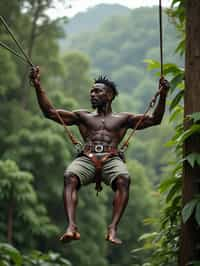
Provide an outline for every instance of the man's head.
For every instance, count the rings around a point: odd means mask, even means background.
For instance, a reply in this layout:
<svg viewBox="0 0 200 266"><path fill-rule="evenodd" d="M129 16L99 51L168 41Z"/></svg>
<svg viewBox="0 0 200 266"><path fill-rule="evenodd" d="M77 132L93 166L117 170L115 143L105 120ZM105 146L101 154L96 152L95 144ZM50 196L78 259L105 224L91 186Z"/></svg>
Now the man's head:
<svg viewBox="0 0 200 266"><path fill-rule="evenodd" d="M111 103L113 100L118 94L118 92L115 83L107 78L106 76L99 76L98 78L94 80L94 84L91 89L90 94L92 106L94 108L100 107L108 103Z"/></svg>

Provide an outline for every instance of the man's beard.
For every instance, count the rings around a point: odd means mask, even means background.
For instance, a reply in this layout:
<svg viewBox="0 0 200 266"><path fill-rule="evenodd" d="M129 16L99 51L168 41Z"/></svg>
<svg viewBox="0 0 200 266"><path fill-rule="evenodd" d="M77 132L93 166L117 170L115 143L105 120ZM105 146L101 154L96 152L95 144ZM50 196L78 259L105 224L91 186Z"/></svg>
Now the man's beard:
<svg viewBox="0 0 200 266"><path fill-rule="evenodd" d="M108 102L100 101L91 101L91 105L93 109L102 108L103 108L103 105L104 107L107 103Z"/></svg>
<svg viewBox="0 0 200 266"><path fill-rule="evenodd" d="M102 105L103 104L97 101L91 101L91 105L93 109L95 109Z"/></svg>
<svg viewBox="0 0 200 266"><path fill-rule="evenodd" d="M98 105L97 103L91 103L92 108L95 109L99 106Z"/></svg>

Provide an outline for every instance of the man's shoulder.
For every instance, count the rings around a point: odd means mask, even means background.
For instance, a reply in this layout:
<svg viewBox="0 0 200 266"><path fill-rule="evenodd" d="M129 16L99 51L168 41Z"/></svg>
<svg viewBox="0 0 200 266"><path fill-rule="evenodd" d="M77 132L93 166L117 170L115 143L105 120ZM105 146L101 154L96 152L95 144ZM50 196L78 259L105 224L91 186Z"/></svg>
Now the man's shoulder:
<svg viewBox="0 0 200 266"><path fill-rule="evenodd" d="M72 111L77 114L90 114L91 112L85 109L80 109Z"/></svg>
<svg viewBox="0 0 200 266"><path fill-rule="evenodd" d="M72 111L79 117L82 118L86 116L91 115L91 112L85 109L78 109L80 110L76 110Z"/></svg>
<svg viewBox="0 0 200 266"><path fill-rule="evenodd" d="M133 113L127 112L118 112L120 113L115 113L116 116L127 118L134 115Z"/></svg>

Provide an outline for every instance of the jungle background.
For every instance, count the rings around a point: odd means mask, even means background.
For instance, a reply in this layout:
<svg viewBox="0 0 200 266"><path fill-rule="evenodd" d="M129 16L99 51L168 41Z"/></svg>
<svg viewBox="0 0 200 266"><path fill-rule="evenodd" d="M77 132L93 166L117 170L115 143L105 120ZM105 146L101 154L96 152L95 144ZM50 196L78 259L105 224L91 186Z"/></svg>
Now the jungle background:
<svg viewBox="0 0 200 266"><path fill-rule="evenodd" d="M119 228L119 234L125 243L121 246L112 246L105 241L105 232L111 217L111 213L113 192L106 186L97 198L93 185L81 188L78 209L78 224L81 234L81 241L64 245L58 241L60 235L65 231L67 223L62 202L63 180L63 172L75 155L73 148L61 126L43 117L38 105L34 89L30 84L28 78L30 68L3 48L0 50L0 209L0 265L49 265L116 266L151 265L151 252L141 247L146 236L154 237L156 231L160 227L158 218L165 202L158 189L160 182L169 177L172 166L172 161L176 161L176 154L164 144L173 136L173 125L169 121L169 111L167 110L161 125L136 133L126 154L128 167L132 178L130 200ZM71 19L64 18L53 20L47 15L48 9L52 7L54 1L40 0L30 0L10 1L0 0L0 13L6 20L35 64L40 66L42 85L55 107L71 110L86 108L91 110L89 102L89 91L94 79L100 74L107 75L118 84L119 95L113 104L113 112L127 111L142 113L157 90L159 77L156 70L148 71L153 66L159 66L159 40L158 7L131 9L118 5L99 5L75 16ZM167 67L183 66L183 60L175 51L181 38L169 14L164 13L164 59ZM14 49L17 49L1 24L0 27L0 40ZM168 98L168 107L173 99L173 93ZM181 97L172 104L177 105ZM71 129L78 135L77 129ZM168 79L172 79L171 73Z"/></svg>

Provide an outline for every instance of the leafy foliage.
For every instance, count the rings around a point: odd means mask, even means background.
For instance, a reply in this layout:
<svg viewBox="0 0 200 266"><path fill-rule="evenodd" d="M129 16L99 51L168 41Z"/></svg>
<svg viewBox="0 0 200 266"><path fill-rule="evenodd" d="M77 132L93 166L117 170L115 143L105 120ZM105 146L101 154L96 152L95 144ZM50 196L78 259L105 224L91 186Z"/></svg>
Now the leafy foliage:
<svg viewBox="0 0 200 266"><path fill-rule="evenodd" d="M61 207L63 180L63 171L74 155L72 147L66 140L63 130L59 125L43 119L36 102L35 92L28 84L28 72L27 67L22 65L5 51L1 50L0 62L1 66L0 81L0 121L1 125L0 132L1 141L0 148L1 169L2 173L0 181L1 187L1 211L0 238L3 242L6 237L8 202L14 188L14 198L16 203L13 229L14 243L21 250L28 250L31 255L21 255L13 248L13 256L1 254L5 265L15 263L15 257L20 257L24 265L70 265L58 253L43 254L29 251L35 248L46 251L51 250L59 251L75 265L95 266L142 264L147 256L127 256L127 251L138 247L137 239L143 233L148 231L152 226L146 218L159 209L155 202L159 197L158 193L153 193L152 186L159 183L169 155L162 145L171 133L170 127L164 122L163 129L152 129L136 138L127 155L130 174L133 179L129 204L120 228L120 233L126 244L118 249L108 246L104 238L107 224L110 220L113 194L108 189L104 190L100 197L96 198L93 187L81 189L80 194L78 214L78 224L81 231L81 241L75 245L61 246L58 240L58 226L63 232L67 222ZM63 34L59 21L53 21L46 15L46 11L53 5L53 1L42 0L26 1L3 1L0 4L2 10L33 61L41 66L41 76L42 84L49 97L57 108L72 110L76 108L88 107L88 90L92 82L90 76L105 71L113 77L121 87L121 94L115 105L115 109L121 111L129 110L141 112L155 90L155 82L151 75L144 75L145 67L143 60L147 57L154 55L158 56L157 27L155 9L140 9L133 11L126 17L109 18L99 30L90 36L84 34L76 39L76 43L73 47L82 46L86 54L70 50L61 54L59 48L59 41ZM154 240L161 247L160 256L160 262L166 250L168 259L172 258L171 250L176 248L177 241L170 243L170 237L177 239L176 210L180 208L178 191L180 184L181 169L178 167L164 192L168 192L168 205L163 215L163 223L167 229L163 228L161 242ZM166 73L172 73L171 85L178 86L181 92L184 73L182 68L168 64L165 69ZM182 116L181 105L182 99L171 106L173 116L177 119ZM171 50L174 43L174 33L168 35L167 45ZM7 44L12 45L7 35L1 31L0 36ZM152 30L146 31L151 23ZM170 207L172 201L175 208ZM165 217L170 217L170 223ZM169 55L168 60L174 55Z"/></svg>
<svg viewBox="0 0 200 266"><path fill-rule="evenodd" d="M143 265L177 265L180 239L181 225L181 219L185 224L193 216L195 219L197 224L199 225L199 195L195 195L194 199L186 203L182 210L182 200L181 193L183 169L183 161L187 161L190 165L192 167L199 163L200 154L194 153L189 154L184 158L182 159L183 152L182 148L185 141L192 136L199 135L199 113L194 113L185 119L189 121L189 127L185 130L182 122L179 123L181 117L183 122L183 106L182 100L184 93L184 70L183 70L174 64L165 65L165 73L171 75L171 93L174 93L170 106L171 115L170 120L175 126L175 133L174 135L167 145L172 147L176 154L177 160L171 164L174 166L168 178L161 182L159 189L163 195L162 200L163 206L160 213L160 218L156 221L159 226L159 230L150 234L143 236L139 239L145 242L142 248L133 252L144 250L151 251L153 254L149 260L149 261ZM173 20L179 32L182 33L180 42L176 50L179 54L184 54L184 47L185 34L184 30L185 22L185 11L184 7L185 1L175 0L172 3L172 9L168 10L168 13ZM151 60L150 62L150 68L158 67L158 63ZM199 265L199 261L193 261L187 265Z"/></svg>
<svg viewBox="0 0 200 266"><path fill-rule="evenodd" d="M0 161L0 187L1 209L3 213L8 212L8 216L7 221L2 216L1 225L7 222L7 226L8 236L8 241L12 242L14 239L14 243L23 245L29 241L35 236L51 234L57 232L57 227L50 223L47 213L46 209L43 205L39 203L37 195L31 183L33 182L33 177L29 172L20 171L16 163L10 160L5 161ZM17 233L12 233L14 230L14 228L18 228L19 224L26 224L26 229L24 229L24 234L27 234L28 231L32 232L32 237L30 234L29 239L23 238ZM12 222L13 226L10 225Z"/></svg>
<svg viewBox="0 0 200 266"><path fill-rule="evenodd" d="M71 266L71 263L66 259L62 257L57 253L51 252L47 252L49 253L45 254L39 251L32 251L32 253L28 255L21 254L17 249L10 245L5 243L0 243L0 261L2 266L14 265L15 266L35 266L33 265L42 266Z"/></svg>

